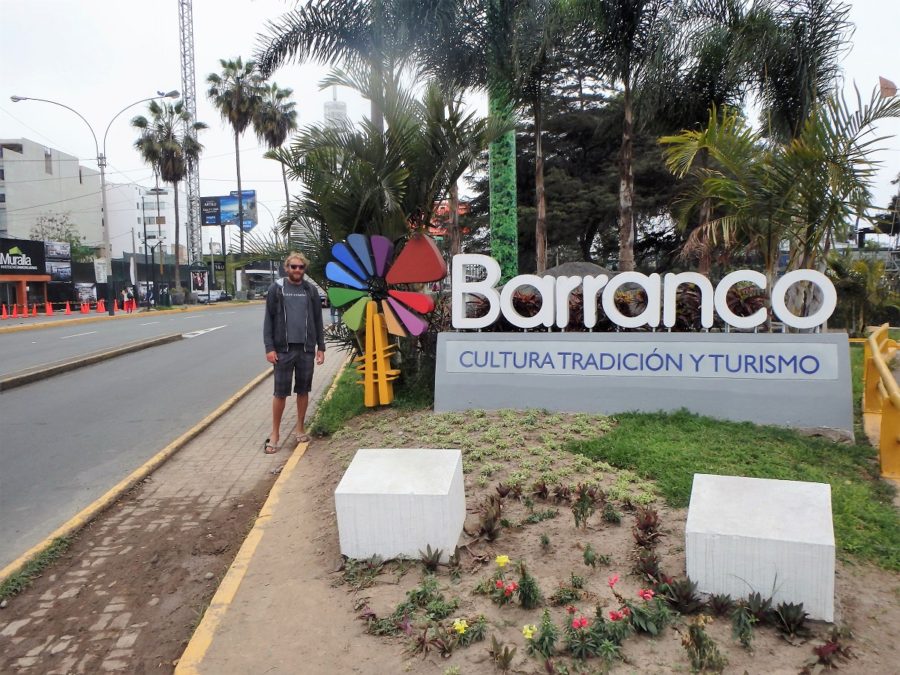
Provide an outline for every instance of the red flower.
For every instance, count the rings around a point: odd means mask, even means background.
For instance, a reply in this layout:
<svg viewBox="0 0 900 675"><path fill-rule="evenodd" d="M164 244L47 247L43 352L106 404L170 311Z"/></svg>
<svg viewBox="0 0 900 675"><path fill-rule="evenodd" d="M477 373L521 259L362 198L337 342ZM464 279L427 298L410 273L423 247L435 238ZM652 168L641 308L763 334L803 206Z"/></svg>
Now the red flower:
<svg viewBox="0 0 900 675"><path fill-rule="evenodd" d="M571 624L573 629L577 630L579 628L580 624L579 619L575 618L577 619L573 619L572 624Z"/></svg>
<svg viewBox="0 0 900 675"><path fill-rule="evenodd" d="M570 615L574 615L576 613L577 609L573 606L569 604L566 608L566 612L570 614Z"/></svg>
<svg viewBox="0 0 900 675"><path fill-rule="evenodd" d="M630 616L631 614L630 608L628 606L624 606L621 611L622 611L623 616Z"/></svg>
<svg viewBox="0 0 900 675"><path fill-rule="evenodd" d="M499 589L500 589L504 588L504 582L500 579L498 579L495 583L496 588Z"/></svg>
<svg viewBox="0 0 900 675"><path fill-rule="evenodd" d="M506 587L507 590L511 592L516 590L518 589L518 585L515 581L511 581Z"/></svg>
<svg viewBox="0 0 900 675"><path fill-rule="evenodd" d="M583 628L588 626L588 619L582 616L580 619L580 627Z"/></svg>
<svg viewBox="0 0 900 675"><path fill-rule="evenodd" d="M510 597L511 596L513 591L508 587L507 587L504 592L504 594L506 597Z"/></svg>
<svg viewBox="0 0 900 675"><path fill-rule="evenodd" d="M638 591L639 597L646 601L652 600L655 594L653 590L649 589L642 589Z"/></svg>
<svg viewBox="0 0 900 675"><path fill-rule="evenodd" d="M608 584L610 588L613 588L619 580L619 575L617 574L611 575L613 576L608 577Z"/></svg>
<svg viewBox="0 0 900 675"><path fill-rule="evenodd" d="M609 613L609 617L611 621L618 621L622 619L624 615L622 612L618 611L610 611Z"/></svg>

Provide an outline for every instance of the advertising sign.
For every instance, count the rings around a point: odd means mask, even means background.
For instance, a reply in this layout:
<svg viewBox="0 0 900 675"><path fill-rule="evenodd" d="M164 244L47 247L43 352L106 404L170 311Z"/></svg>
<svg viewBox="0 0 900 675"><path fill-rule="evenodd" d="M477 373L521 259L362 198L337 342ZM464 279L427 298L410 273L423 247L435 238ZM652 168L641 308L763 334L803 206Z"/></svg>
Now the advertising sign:
<svg viewBox="0 0 900 675"><path fill-rule="evenodd" d="M67 242L45 242L46 271L51 277L51 282L72 282L71 245Z"/></svg>
<svg viewBox="0 0 900 675"><path fill-rule="evenodd" d="M44 243L40 241L13 239L0 239L0 274L27 275L42 275L46 274Z"/></svg>
<svg viewBox="0 0 900 675"><path fill-rule="evenodd" d="M228 196L201 197L201 216L202 224L207 226L218 225L237 225L239 207L237 191L232 191ZM243 190L243 231L250 231L255 227L258 221L256 195L255 190Z"/></svg>

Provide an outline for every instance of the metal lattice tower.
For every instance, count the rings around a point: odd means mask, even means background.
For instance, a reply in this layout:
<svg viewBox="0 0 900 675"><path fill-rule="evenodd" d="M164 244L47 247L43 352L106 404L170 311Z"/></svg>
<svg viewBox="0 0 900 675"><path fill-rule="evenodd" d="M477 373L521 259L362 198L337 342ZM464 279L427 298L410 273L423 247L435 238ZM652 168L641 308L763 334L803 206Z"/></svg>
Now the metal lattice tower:
<svg viewBox="0 0 900 675"><path fill-rule="evenodd" d="M191 128L191 123L196 121L196 98L194 46L192 12L192 0L178 0L180 39L180 58L182 82L182 98L185 108L192 118L187 125L187 133L196 139L196 131ZM187 230L189 263L194 263L202 260L202 242L200 212L199 163L190 163L185 181L187 200L188 226Z"/></svg>

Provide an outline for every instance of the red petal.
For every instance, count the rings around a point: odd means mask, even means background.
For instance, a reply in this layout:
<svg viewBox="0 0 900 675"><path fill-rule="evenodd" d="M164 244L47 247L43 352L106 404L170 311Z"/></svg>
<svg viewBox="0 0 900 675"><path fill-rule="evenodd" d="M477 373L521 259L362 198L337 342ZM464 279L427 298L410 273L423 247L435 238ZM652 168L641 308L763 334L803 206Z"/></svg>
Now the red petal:
<svg viewBox="0 0 900 675"><path fill-rule="evenodd" d="M434 310L434 301L432 297L428 295L420 293L394 290L388 290L389 295L413 309L421 314L428 314Z"/></svg>
<svg viewBox="0 0 900 675"><path fill-rule="evenodd" d="M421 283L437 281L443 279L447 273L446 264L435 243L431 238L417 233L409 239L391 266L386 276L387 284Z"/></svg>

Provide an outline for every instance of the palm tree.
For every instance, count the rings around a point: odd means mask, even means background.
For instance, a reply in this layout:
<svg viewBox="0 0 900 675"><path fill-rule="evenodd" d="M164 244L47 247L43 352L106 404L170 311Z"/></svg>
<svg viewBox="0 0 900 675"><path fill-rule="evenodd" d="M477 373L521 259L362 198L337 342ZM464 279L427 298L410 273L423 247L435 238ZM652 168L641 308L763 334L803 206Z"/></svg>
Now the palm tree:
<svg viewBox="0 0 900 675"><path fill-rule="evenodd" d="M401 60L411 51L415 32L421 29L423 17L416 0L318 0L286 13L268 24L268 34L259 36L256 61L263 76L268 77L278 68L287 62L302 63L310 60L357 69L365 65L372 80L372 91L370 119L375 128L384 131L383 105L383 81L390 76L391 65Z"/></svg>
<svg viewBox="0 0 900 675"><path fill-rule="evenodd" d="M290 132L297 129L297 113L294 109L295 103L289 99L292 93L292 89L281 89L274 82L264 87L261 103L256 110L252 120L253 127L258 139L266 144L269 149L265 156L280 162L277 150L284 144ZM287 214L290 215L290 199L285 164L281 163L285 194Z"/></svg>
<svg viewBox="0 0 900 675"><path fill-rule="evenodd" d="M576 0L573 4L594 33L594 54L599 68L612 85L621 86L624 115L620 159L619 200L619 271L630 271L634 269L634 224L633 209L634 193L633 152L634 104L635 92L647 79L652 80L653 65L664 55L666 44L675 40L668 20L680 4L669 0Z"/></svg>
<svg viewBox="0 0 900 675"><path fill-rule="evenodd" d="M490 114L496 118L513 116L517 100L514 80L511 76L516 70L514 18L525 4L515 0L479 0L475 2L456 0L323 0L307 4L269 24L269 34L261 36L257 58L262 72L267 76L286 61L303 62L311 58L333 64L342 63L350 69L368 63L371 80L371 121L377 131L384 131L385 81L390 78L392 67L414 54L420 58L426 53L439 55L430 73L446 75L445 79L467 87L475 85L488 88ZM489 151L491 191L491 251L501 264L504 280L516 275L518 266L514 130L510 131L493 142ZM430 30L427 40L421 36Z"/></svg>
<svg viewBox="0 0 900 675"><path fill-rule="evenodd" d="M196 132L207 128L207 124L192 121L190 113L186 110L183 102L169 103L160 103L154 100L148 104L149 119L143 116L132 118L131 125L142 132L134 145L144 161L152 167L156 177L173 185L175 216L175 287L181 289L180 270L180 216L178 190L178 184L186 177L189 167L196 163L202 150L202 146L196 139Z"/></svg>
<svg viewBox="0 0 900 675"><path fill-rule="evenodd" d="M871 155L883 139L872 136L872 126L882 119L900 117L900 100L883 99L875 92L868 104L857 98L858 109L852 112L845 101L837 96L815 106L794 140L781 144L768 142L763 131L754 131L736 111L712 112L706 128L699 131L686 130L677 135L660 139L665 148L667 165L678 177L693 175L696 180L687 187L683 198L684 212L709 199L716 214L700 231L703 235L726 246L739 245L762 254L769 283L773 282L780 242L791 242L789 268L821 268L833 242L845 239L853 214L863 214L871 205L870 183L876 171ZM708 155L709 165L701 165L696 159L702 154Z"/></svg>
<svg viewBox="0 0 900 675"><path fill-rule="evenodd" d="M207 78L208 87L207 95L222 117L233 129L235 146L238 200L238 222L240 237L240 253L244 253L243 200L241 179L239 137L248 128L261 101L261 79L253 60L243 64L240 56L234 60L220 59L222 74L212 73Z"/></svg>
<svg viewBox="0 0 900 675"><path fill-rule="evenodd" d="M381 131L368 119L357 125L320 125L307 128L295 136L289 150L288 175L302 179L302 191L292 204L292 222L282 219L283 234L295 233L309 240L341 240L351 233L381 234L394 238L405 235L412 228L423 228L430 222L435 203L442 199L468 164L502 128L495 123L477 119L461 110L458 101L449 99L446 92L434 85L427 86L422 99L418 100L401 86L399 73L386 73L382 81L385 129ZM338 85L352 87L367 97L371 91L372 81L365 72L346 73L336 72L322 86Z"/></svg>

